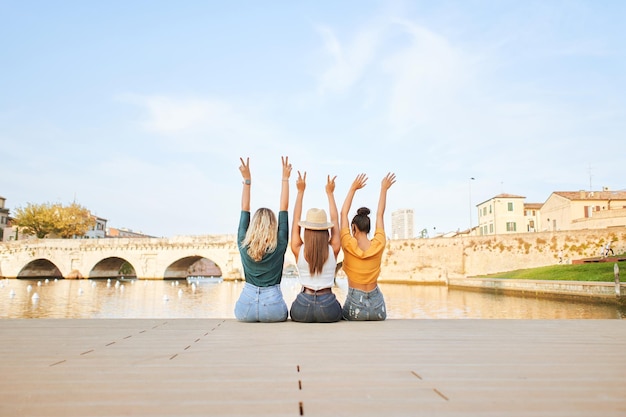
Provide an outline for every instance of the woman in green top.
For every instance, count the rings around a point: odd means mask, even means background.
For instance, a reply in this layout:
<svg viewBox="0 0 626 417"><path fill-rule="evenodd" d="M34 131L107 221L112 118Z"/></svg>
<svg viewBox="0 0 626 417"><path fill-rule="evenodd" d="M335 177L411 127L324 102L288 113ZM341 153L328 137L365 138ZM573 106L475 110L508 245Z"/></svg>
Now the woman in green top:
<svg viewBox="0 0 626 417"><path fill-rule="evenodd" d="M285 254L288 244L289 230L288 221L289 179L292 168L288 161L288 157L282 157L282 180L278 221L273 211L267 208L258 208L251 220L250 215L250 199L251 177L248 157L245 161L240 157L241 164L239 168L243 178L243 187L240 219L237 240L244 271L246 282L234 310L237 320L248 322L272 322L287 321L288 311L280 286L282 275Z"/></svg>

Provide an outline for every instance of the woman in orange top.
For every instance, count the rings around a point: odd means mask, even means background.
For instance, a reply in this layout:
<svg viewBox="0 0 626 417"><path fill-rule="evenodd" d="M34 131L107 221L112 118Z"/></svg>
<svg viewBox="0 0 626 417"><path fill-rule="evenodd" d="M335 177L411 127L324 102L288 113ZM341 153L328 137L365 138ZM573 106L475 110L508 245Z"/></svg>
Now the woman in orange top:
<svg viewBox="0 0 626 417"><path fill-rule="evenodd" d="M370 229L370 210L365 207L359 209L348 227L348 215L355 192L366 185L367 178L365 174L359 174L352 183L342 207L340 220L341 228L341 246L344 254L343 267L348 279L348 293L342 311L343 318L347 320L363 321L370 320L386 320L386 308L383 295L378 287L377 282L380 273L382 256L386 243L386 239L383 220L386 203L387 190L396 182L395 174L389 173L382 179L380 194L376 216L376 221L374 237L370 240L368 236Z"/></svg>

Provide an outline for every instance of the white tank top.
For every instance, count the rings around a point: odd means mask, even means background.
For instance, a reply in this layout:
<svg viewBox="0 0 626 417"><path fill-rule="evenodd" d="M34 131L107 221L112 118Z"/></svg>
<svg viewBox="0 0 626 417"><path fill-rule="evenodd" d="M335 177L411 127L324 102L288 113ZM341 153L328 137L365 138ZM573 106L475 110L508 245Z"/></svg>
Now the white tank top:
<svg viewBox="0 0 626 417"><path fill-rule="evenodd" d="M325 288L333 287L334 283L336 264L336 259L332 247L328 244L329 255L323 266L322 273L318 275L311 276L308 262L305 260L304 251L304 245L301 245L300 252L298 257L297 266L299 274L299 281L303 286L316 291Z"/></svg>

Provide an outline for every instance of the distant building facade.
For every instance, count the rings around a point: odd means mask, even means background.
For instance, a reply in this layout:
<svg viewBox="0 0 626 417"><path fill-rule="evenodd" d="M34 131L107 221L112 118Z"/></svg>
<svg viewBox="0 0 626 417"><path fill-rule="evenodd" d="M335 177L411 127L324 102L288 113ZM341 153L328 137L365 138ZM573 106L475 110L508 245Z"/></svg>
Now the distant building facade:
<svg viewBox="0 0 626 417"><path fill-rule="evenodd" d="M584 229L595 229L626 225L626 192L622 191L612 192L606 187L601 191L553 192L542 206L541 211L541 231L577 230Z"/></svg>
<svg viewBox="0 0 626 417"><path fill-rule="evenodd" d="M525 230L527 232L535 232L540 231L541 219L541 209L543 205L542 203L524 203Z"/></svg>
<svg viewBox="0 0 626 417"><path fill-rule="evenodd" d="M95 220L94 226L87 231L84 236L86 238L105 238L106 236L107 224L107 220L99 217L91 215Z"/></svg>
<svg viewBox="0 0 626 417"><path fill-rule="evenodd" d="M411 239L415 237L414 232L414 211L411 209L400 209L393 212L391 216L392 230L391 239Z"/></svg>
<svg viewBox="0 0 626 417"><path fill-rule="evenodd" d="M626 226L626 191L611 191L605 186L602 191L561 191L553 192L544 203L524 203L525 197L508 194L500 194L484 202L477 205L479 222L479 236L488 235L516 233L593 229L622 226Z"/></svg>
<svg viewBox="0 0 626 417"><path fill-rule="evenodd" d="M147 235L141 232L136 232L129 229L123 228L113 228L109 227L107 233L107 237L118 238L151 238L155 236Z"/></svg>
<svg viewBox="0 0 626 417"><path fill-rule="evenodd" d="M477 205L479 224L478 228L480 236L489 235L517 233L521 233L526 232L525 228L526 222L524 210L524 196L520 196L502 193Z"/></svg>
<svg viewBox="0 0 626 417"><path fill-rule="evenodd" d="M4 232L6 227L8 227L9 223L9 211L10 210L5 207L6 198L0 196L0 241L4 241Z"/></svg>

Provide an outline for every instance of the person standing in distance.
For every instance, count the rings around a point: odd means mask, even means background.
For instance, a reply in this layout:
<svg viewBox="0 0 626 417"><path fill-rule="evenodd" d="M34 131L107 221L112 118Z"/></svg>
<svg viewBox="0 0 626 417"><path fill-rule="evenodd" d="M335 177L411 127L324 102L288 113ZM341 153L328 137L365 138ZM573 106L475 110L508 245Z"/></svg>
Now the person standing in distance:
<svg viewBox="0 0 626 417"><path fill-rule="evenodd" d="M240 219L237 240L246 282L240 296L235 305L234 313L237 320L245 322L279 322L287 320L288 312L280 286L282 276L285 253L288 245L289 232L288 221L289 179L292 168L288 161L288 157L282 157L282 177L278 219L272 210L268 208L258 208L251 220L250 215L250 203L251 177L249 159L240 158L241 164L239 169L243 178L243 186Z"/></svg>
<svg viewBox="0 0 626 417"><path fill-rule="evenodd" d="M338 222L338 212L334 196L335 182L336 177L327 176L327 183L325 188L328 199L330 218L328 223L326 213L323 209L315 208L308 209L305 221L298 221L301 217L304 192L306 187L306 171L302 177L299 171L296 183L298 191L294 206L292 231L291 236L291 248L294 255L299 273L299 281L302 286L302 291L298 293L291 307L290 312L292 321L301 322L308 322L327 323L340 321L342 317L342 309L331 289L334 284L336 268L336 259L340 249L340 242ZM304 228L303 239L300 229Z"/></svg>
<svg viewBox="0 0 626 417"><path fill-rule="evenodd" d="M370 230L370 210L365 207L359 208L351 223L348 223L348 216L355 192L366 185L367 179L366 174L359 174L353 182L348 192L341 211L341 246L344 254L343 267L348 279L348 291L342 312L343 318L351 321L385 320L387 316L384 297L378 286L378 278L380 273L383 252L386 244L386 238L383 221L386 204L387 191L396 181L395 174L389 173L382 179L376 218L375 232L371 241L368 237Z"/></svg>

